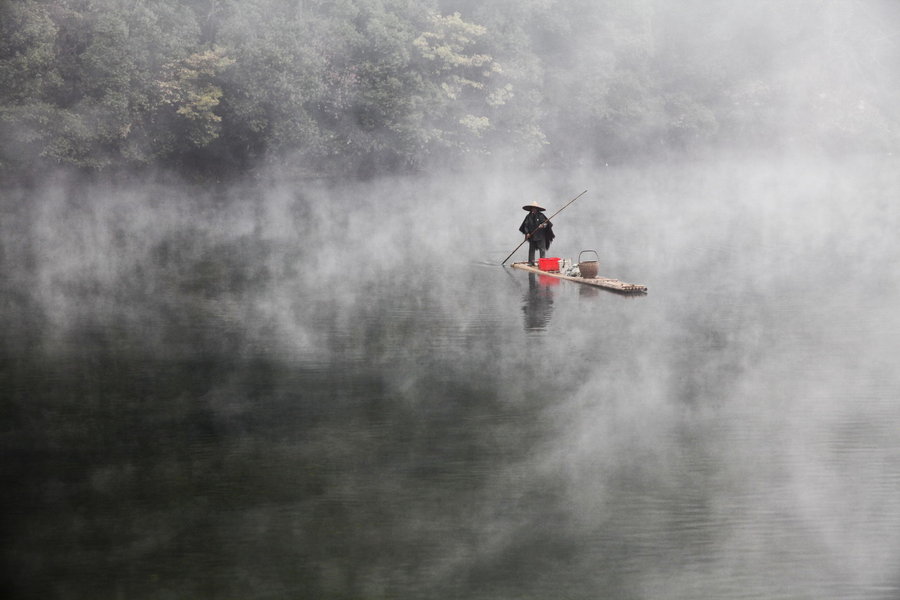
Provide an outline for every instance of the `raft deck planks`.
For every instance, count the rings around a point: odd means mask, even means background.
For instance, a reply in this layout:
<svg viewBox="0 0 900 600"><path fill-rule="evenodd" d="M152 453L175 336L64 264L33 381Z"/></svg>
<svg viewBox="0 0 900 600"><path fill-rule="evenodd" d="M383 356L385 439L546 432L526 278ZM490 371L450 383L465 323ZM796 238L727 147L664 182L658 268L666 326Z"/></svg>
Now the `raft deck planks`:
<svg viewBox="0 0 900 600"><path fill-rule="evenodd" d="M557 271L544 271L535 266L528 265L526 262L512 263L512 267L543 275L596 287L603 288L619 292L631 294L647 294L647 287L643 285L623 282L616 279L602 277L588 278L575 277L564 275Z"/></svg>

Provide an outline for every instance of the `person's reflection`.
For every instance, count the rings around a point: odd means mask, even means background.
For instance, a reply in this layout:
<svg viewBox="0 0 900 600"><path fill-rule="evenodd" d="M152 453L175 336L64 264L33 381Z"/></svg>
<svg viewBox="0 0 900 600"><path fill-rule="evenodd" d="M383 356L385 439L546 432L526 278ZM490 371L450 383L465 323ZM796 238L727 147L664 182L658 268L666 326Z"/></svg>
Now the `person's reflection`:
<svg viewBox="0 0 900 600"><path fill-rule="evenodd" d="M549 278L545 281L539 281L538 275L534 273L528 273L529 287L524 297L523 309L526 330L538 330L546 328L549 322L552 310L553 300L553 292L551 285L558 283L557 279Z"/></svg>

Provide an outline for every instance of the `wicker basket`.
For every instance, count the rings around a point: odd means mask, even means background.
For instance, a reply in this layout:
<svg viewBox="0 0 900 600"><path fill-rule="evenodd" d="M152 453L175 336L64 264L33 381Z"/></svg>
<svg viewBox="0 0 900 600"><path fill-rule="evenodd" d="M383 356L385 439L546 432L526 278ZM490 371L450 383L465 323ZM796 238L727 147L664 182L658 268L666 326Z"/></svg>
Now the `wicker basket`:
<svg viewBox="0 0 900 600"><path fill-rule="evenodd" d="M582 278L586 278L588 279L597 277L599 270L599 257L596 251L592 250L584 250L579 253L578 262L579 271ZM582 261L581 256L586 252L592 252L595 256L597 260Z"/></svg>

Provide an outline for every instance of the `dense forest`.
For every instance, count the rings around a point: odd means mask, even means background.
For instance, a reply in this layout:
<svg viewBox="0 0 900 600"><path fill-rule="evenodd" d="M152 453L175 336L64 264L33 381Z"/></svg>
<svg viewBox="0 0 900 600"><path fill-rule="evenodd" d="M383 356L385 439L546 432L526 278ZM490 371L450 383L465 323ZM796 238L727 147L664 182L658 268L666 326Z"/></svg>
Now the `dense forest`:
<svg viewBox="0 0 900 600"><path fill-rule="evenodd" d="M593 161L612 162L719 147L776 148L793 143L829 151L891 152L899 140L900 66L895 32L900 16L895 2L861 0L732 2L728 0L33 0L0 0L0 171L6 175L33 174L58 164L96 171L158 166L207 174L244 173L261 165L282 164L301 174L374 174L483 161L513 160L531 165Z"/></svg>

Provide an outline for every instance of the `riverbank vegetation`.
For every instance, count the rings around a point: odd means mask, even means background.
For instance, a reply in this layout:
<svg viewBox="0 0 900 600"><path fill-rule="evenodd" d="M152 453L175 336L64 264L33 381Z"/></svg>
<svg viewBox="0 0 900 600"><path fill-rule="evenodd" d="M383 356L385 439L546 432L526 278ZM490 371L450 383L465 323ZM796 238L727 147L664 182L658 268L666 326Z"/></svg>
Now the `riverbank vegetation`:
<svg viewBox="0 0 900 600"><path fill-rule="evenodd" d="M510 160L523 164L609 163L711 147L808 145L817 149L889 152L897 145L900 80L896 42L885 32L900 14L889 2L832 2L750 3L644 0L17 0L0 3L0 172L31 175L58 164L93 171L153 167L208 175L241 174L265 165L282 165L299 174L354 175L413 171L441 165Z"/></svg>

